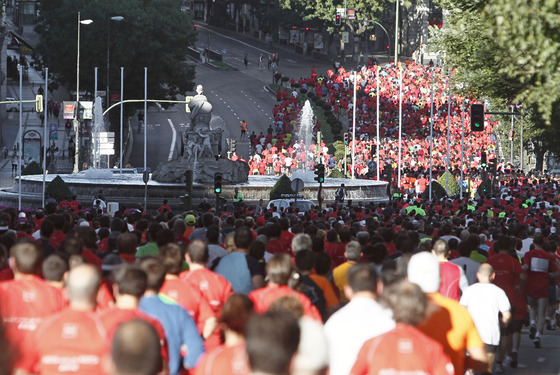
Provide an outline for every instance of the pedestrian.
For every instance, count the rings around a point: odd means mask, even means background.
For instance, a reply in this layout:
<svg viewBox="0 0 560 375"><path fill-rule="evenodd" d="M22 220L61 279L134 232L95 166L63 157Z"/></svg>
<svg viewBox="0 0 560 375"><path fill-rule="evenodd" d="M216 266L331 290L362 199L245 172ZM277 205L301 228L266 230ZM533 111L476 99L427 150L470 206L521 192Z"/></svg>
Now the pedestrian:
<svg viewBox="0 0 560 375"><path fill-rule="evenodd" d="M137 115L138 123L138 133L140 133L142 132L142 128L144 124L144 116L143 112L139 111Z"/></svg>
<svg viewBox="0 0 560 375"><path fill-rule="evenodd" d="M11 160L12 168L12 177L16 175L17 175L18 171L17 155L14 153L13 152Z"/></svg>
<svg viewBox="0 0 560 375"><path fill-rule="evenodd" d="M337 202L341 204L343 203L346 195L346 189L344 184L342 183L340 187L337 190L335 194L335 202Z"/></svg>
<svg viewBox="0 0 560 375"><path fill-rule="evenodd" d="M247 137L246 135L247 131L247 124L245 120L242 120L241 125L240 123L241 133L240 138L241 140L244 136Z"/></svg>
<svg viewBox="0 0 560 375"><path fill-rule="evenodd" d="M267 69L270 70L272 62L272 57L269 53L267 60Z"/></svg>
<svg viewBox="0 0 560 375"><path fill-rule="evenodd" d="M259 59L259 70L262 70L264 67L264 57L262 53L261 52Z"/></svg>
<svg viewBox="0 0 560 375"><path fill-rule="evenodd" d="M248 55L246 52L244 55L244 63L246 70L248 66Z"/></svg>

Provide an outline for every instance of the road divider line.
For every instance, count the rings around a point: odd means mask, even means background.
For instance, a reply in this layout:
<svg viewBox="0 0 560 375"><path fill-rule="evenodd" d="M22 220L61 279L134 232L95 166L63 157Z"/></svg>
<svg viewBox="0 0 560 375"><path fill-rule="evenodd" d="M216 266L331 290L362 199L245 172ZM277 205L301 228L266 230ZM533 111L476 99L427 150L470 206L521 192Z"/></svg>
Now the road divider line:
<svg viewBox="0 0 560 375"><path fill-rule="evenodd" d="M177 133L171 119L168 119L168 123L172 131L172 139L171 143L168 157L168 161L172 160L174 148L176 140Z"/></svg>

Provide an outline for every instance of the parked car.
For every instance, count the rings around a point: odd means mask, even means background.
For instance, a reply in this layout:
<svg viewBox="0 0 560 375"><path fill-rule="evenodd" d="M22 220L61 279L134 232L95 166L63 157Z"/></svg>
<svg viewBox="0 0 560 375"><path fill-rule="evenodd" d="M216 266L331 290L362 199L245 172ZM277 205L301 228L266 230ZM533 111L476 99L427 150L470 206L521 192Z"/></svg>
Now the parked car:
<svg viewBox="0 0 560 375"><path fill-rule="evenodd" d="M267 204L267 209L270 209L273 205L276 207L284 209L284 210L291 206L294 206L295 201L295 208L298 208L300 212L305 212L310 211L313 206L315 206L315 203L309 200L302 199L298 199L297 202L292 198L286 198L282 199L277 199L269 201L268 206Z"/></svg>
<svg viewBox="0 0 560 375"><path fill-rule="evenodd" d="M19 110L19 99L17 99L13 97L5 97L7 98L3 101L18 101L14 103L7 103L6 106L6 110L9 112L18 112ZM35 103L22 103L23 112L27 112L34 111L35 109Z"/></svg>

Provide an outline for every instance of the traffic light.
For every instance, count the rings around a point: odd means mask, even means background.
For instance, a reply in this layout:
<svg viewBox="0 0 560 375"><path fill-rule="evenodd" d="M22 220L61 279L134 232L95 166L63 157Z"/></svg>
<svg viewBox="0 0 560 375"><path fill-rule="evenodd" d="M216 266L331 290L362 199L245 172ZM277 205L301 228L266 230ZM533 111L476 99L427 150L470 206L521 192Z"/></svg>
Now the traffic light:
<svg viewBox="0 0 560 375"><path fill-rule="evenodd" d="M217 171L214 175L214 193L217 194L221 194L222 190L222 173L218 172Z"/></svg>
<svg viewBox="0 0 560 375"><path fill-rule="evenodd" d="M230 148L232 153L235 153L236 152L236 148L237 140L231 139Z"/></svg>
<svg viewBox="0 0 560 375"><path fill-rule="evenodd" d="M484 105L482 104L472 104L471 107L471 131L474 132L480 132L484 130Z"/></svg>
<svg viewBox="0 0 560 375"><path fill-rule="evenodd" d="M493 172L495 173L497 170L497 159L495 158L489 160L489 169Z"/></svg>
<svg viewBox="0 0 560 375"><path fill-rule="evenodd" d="M36 112L43 112L43 95L36 95Z"/></svg>
<svg viewBox="0 0 560 375"><path fill-rule="evenodd" d="M349 144L349 135L346 131L344 134L344 144L347 145Z"/></svg>
<svg viewBox="0 0 560 375"><path fill-rule="evenodd" d="M314 179L316 181L321 184L324 183L325 179L325 165L323 164L319 164L315 165L315 172L314 172L316 176Z"/></svg>
<svg viewBox="0 0 560 375"><path fill-rule="evenodd" d="M336 26L340 26L341 24L341 17L340 15L336 15L335 18L335 24Z"/></svg>
<svg viewBox="0 0 560 375"><path fill-rule="evenodd" d="M488 166L487 161L487 156L485 151L482 151L481 154L481 167L485 169Z"/></svg>

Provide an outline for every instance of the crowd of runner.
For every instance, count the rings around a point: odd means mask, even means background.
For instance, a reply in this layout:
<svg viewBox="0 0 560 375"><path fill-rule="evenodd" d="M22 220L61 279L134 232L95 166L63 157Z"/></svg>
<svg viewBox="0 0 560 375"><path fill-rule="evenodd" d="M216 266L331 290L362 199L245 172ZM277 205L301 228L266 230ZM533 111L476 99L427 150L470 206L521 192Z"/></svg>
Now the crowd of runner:
<svg viewBox="0 0 560 375"><path fill-rule="evenodd" d="M308 92L312 92L326 103L331 105L334 113L347 115L350 120L353 116L353 73L340 67L337 71L329 70L324 76L318 75L314 68L310 77L291 80L292 89L277 91L277 104L273 109L274 124L269 126L265 134L251 134L249 138L254 152L248 161L251 175L270 175L291 174L295 169L313 168L313 164L305 161L316 160L316 145L306 148L297 135L301 121L299 116L304 103L301 99ZM447 156L448 104L448 75L438 67L431 67L411 62L402 66L402 151L401 164L403 172L416 178L427 174L430 164L430 122L432 106L431 94L433 85L433 142L432 165L436 168L443 167ZM379 155L381 174L387 163L396 169L398 165L398 158L400 69L393 64L378 66L370 63L357 72L356 131L356 140L349 139L349 149L355 148L355 175L361 178L377 178L376 166L370 162L377 162L377 78L379 75L379 124L380 142ZM481 151L486 151L488 160L495 158L495 143L491 132L495 124L487 118L485 131L476 135L470 132L470 104L474 100L452 93L449 126L450 153L449 168L453 171L465 170L475 178L481 163ZM336 159L323 142L319 151L322 162L332 170L337 169L350 176L352 167L350 162L344 170L343 158ZM461 144L464 128L464 138L463 165L461 165ZM316 122L313 132L321 130L322 125ZM351 132L351 122L347 131Z"/></svg>
<svg viewBox="0 0 560 375"><path fill-rule="evenodd" d="M328 370L332 375L406 373L463 375L467 369L486 374L517 366L522 325L527 318L530 336L536 348L541 348L541 338L560 323L558 312L559 229L558 181L519 178L502 184L497 198L394 201L378 204L344 201L306 212L241 204L232 212L218 213L204 204L199 209L175 214L166 203L154 215L138 210L119 210L112 218L99 207L84 210L76 200L59 205L51 201L43 208L28 212L4 209L0 213L0 314L3 318L0 363L7 373L154 374L158 373L231 374L324 374Z"/></svg>

